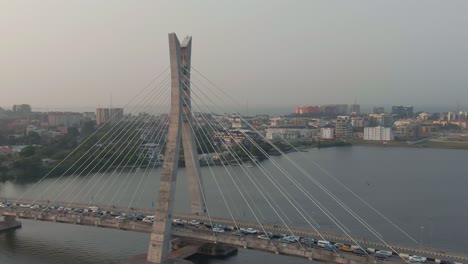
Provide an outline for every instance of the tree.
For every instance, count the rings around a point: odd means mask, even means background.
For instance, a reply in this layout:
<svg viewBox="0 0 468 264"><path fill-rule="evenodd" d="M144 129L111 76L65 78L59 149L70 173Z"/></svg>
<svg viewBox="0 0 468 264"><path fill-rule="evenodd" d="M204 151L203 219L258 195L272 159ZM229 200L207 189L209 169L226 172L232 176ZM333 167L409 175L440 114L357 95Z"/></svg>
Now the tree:
<svg viewBox="0 0 468 264"><path fill-rule="evenodd" d="M23 148L19 154L22 157L30 157L34 155L35 153L36 152L34 147L30 146L27 146Z"/></svg>
<svg viewBox="0 0 468 264"><path fill-rule="evenodd" d="M33 145L34 144L40 144L41 142L41 138L39 134L35 132L29 132L27 136L24 139L24 143L27 144Z"/></svg>
<svg viewBox="0 0 468 264"><path fill-rule="evenodd" d="M75 127L69 127L67 130L67 137L71 138L75 138L79 136L80 134L77 128Z"/></svg>
<svg viewBox="0 0 468 264"><path fill-rule="evenodd" d="M439 120L440 118L440 114L438 113L432 113L428 118L428 120Z"/></svg>
<svg viewBox="0 0 468 264"><path fill-rule="evenodd" d="M95 122L93 121L86 121L85 123L84 121L81 132L82 137L87 137L91 135L95 130Z"/></svg>

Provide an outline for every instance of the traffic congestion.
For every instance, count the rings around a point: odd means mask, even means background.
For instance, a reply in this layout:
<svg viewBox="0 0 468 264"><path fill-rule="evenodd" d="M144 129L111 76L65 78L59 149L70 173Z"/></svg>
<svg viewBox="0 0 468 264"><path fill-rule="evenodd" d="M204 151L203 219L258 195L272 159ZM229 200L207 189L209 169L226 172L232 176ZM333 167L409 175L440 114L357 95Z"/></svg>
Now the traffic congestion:
<svg viewBox="0 0 468 264"><path fill-rule="evenodd" d="M403 257L410 263L423 263L430 262L435 263L435 259L417 255L408 255L402 256L397 253L388 250L364 248L359 246L309 237L304 237L272 232L264 232L251 227L237 227L218 224L216 223L204 223L194 219L190 220L178 219L173 219L172 225L176 227L193 229L202 231L211 232L216 235L231 235L241 237L248 237L261 240L269 240L274 243L293 244L306 248L312 248L335 252L341 254L352 254L364 257L371 257L380 261L393 260L397 260ZM64 215L71 214L75 215L92 216L102 218L114 218L120 221L137 221L151 225L155 219L155 215L146 215L142 213L128 213L118 210L103 210L96 206L91 206L84 208L80 208L64 207L60 205L48 205L0 202L0 210L15 209L19 209L46 212L53 214ZM437 263L448 264L456 263L449 260L441 260Z"/></svg>

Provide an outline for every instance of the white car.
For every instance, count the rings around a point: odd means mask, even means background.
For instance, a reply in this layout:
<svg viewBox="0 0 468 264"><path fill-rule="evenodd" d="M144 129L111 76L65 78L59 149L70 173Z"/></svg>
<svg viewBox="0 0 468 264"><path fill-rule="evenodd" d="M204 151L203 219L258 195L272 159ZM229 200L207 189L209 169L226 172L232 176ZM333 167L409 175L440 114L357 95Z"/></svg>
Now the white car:
<svg viewBox="0 0 468 264"><path fill-rule="evenodd" d="M300 238L299 236L295 236L291 235L292 236L288 236L288 239L294 242L299 242Z"/></svg>
<svg viewBox="0 0 468 264"><path fill-rule="evenodd" d="M392 256L392 252L391 251L383 250L379 250L375 252L377 253L375 254L380 254L384 255L388 257L391 257Z"/></svg>
<svg viewBox="0 0 468 264"><path fill-rule="evenodd" d="M257 234L258 232L259 231L252 228L247 228L245 231L250 234Z"/></svg>
<svg viewBox="0 0 468 264"><path fill-rule="evenodd" d="M147 216L143 218L142 221L143 222L149 223L153 223L155 218L155 216Z"/></svg>
<svg viewBox="0 0 468 264"><path fill-rule="evenodd" d="M38 205L31 205L30 208L31 209L35 210L40 209L40 206Z"/></svg>
<svg viewBox="0 0 468 264"><path fill-rule="evenodd" d="M6 205L2 203L0 203L0 208L2 208L6 207Z"/></svg>
<svg viewBox="0 0 468 264"><path fill-rule="evenodd" d="M426 262L426 258L421 256L413 255L409 257L409 261L413 263L424 263Z"/></svg>
<svg viewBox="0 0 468 264"><path fill-rule="evenodd" d="M118 220L122 219L125 219L125 216L123 215L118 215L120 216L116 216L115 219L120 219Z"/></svg>
<svg viewBox="0 0 468 264"><path fill-rule="evenodd" d="M270 239L267 235L263 234L256 237L263 240L270 240Z"/></svg>
<svg viewBox="0 0 468 264"><path fill-rule="evenodd" d="M154 219L145 217L145 218L142 219L142 222L149 223L153 223Z"/></svg>
<svg viewBox="0 0 468 264"><path fill-rule="evenodd" d="M28 204L20 204L19 207L25 208L29 208L32 206Z"/></svg>
<svg viewBox="0 0 468 264"><path fill-rule="evenodd" d="M200 224L200 222L196 220L192 220L188 223L191 225L194 225L195 226Z"/></svg>
<svg viewBox="0 0 468 264"><path fill-rule="evenodd" d="M221 233L225 233L225 230L217 227L215 227L214 229L213 227L213 232Z"/></svg>
<svg viewBox="0 0 468 264"><path fill-rule="evenodd" d="M184 221L181 219L173 219L173 223L180 224L184 224Z"/></svg>

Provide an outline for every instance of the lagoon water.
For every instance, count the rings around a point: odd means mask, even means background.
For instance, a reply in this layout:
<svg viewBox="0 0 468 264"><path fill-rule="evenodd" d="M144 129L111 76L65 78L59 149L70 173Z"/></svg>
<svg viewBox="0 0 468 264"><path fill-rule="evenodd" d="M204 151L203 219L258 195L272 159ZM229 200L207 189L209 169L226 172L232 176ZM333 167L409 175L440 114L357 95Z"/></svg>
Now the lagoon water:
<svg viewBox="0 0 468 264"><path fill-rule="evenodd" d="M301 153L289 153L288 157L304 168L313 177L343 201L377 230L386 241L417 246L440 248L460 252L468 252L468 173L465 164L468 160L468 151L462 150L374 147L353 146L340 148L314 149ZM263 223L276 223L307 227L311 223L320 230L341 232L322 211L295 186L295 182L303 187L341 221L345 224L352 236L374 239L373 235L355 220L325 193L283 157L274 157L275 163L267 161L261 163L272 177L268 179L258 167L229 167L231 175L235 175L233 181L223 167L202 168L204 188L206 192L208 211L214 216L245 218L253 221L257 218ZM0 233L0 264L37 263L116 263L125 258L146 252L149 235L137 233L71 225L29 221L22 220L23 229ZM72 201L106 205L110 207L114 204L152 208L157 194L160 169L147 170L140 169L135 171L110 172L82 177L66 177L59 179L47 179L38 184L19 184L8 182L0 184L0 197L18 197L48 199L66 206L62 201ZM199 259L198 263L311 263L306 260L241 249L237 255L226 259ZM400 232L314 165L314 161L378 210L394 223L407 232L416 242ZM181 168L178 179L175 211L188 212L187 184ZM288 195L302 206L308 215L305 220L274 185L287 189ZM290 172L286 177L275 164ZM219 189L223 191L226 201L222 199ZM287 176L293 177L294 182L289 181ZM244 171L250 171L248 177Z"/></svg>

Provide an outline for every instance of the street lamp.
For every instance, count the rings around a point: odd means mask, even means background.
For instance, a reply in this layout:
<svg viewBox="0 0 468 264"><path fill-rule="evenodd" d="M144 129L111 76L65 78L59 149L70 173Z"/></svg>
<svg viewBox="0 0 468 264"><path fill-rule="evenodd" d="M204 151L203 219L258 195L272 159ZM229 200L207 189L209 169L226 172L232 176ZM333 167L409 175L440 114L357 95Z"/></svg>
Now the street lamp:
<svg viewBox="0 0 468 264"><path fill-rule="evenodd" d="M420 251L422 251L422 236L424 227L422 225L420 228L421 232L420 230L420 244L419 242L420 246Z"/></svg>

